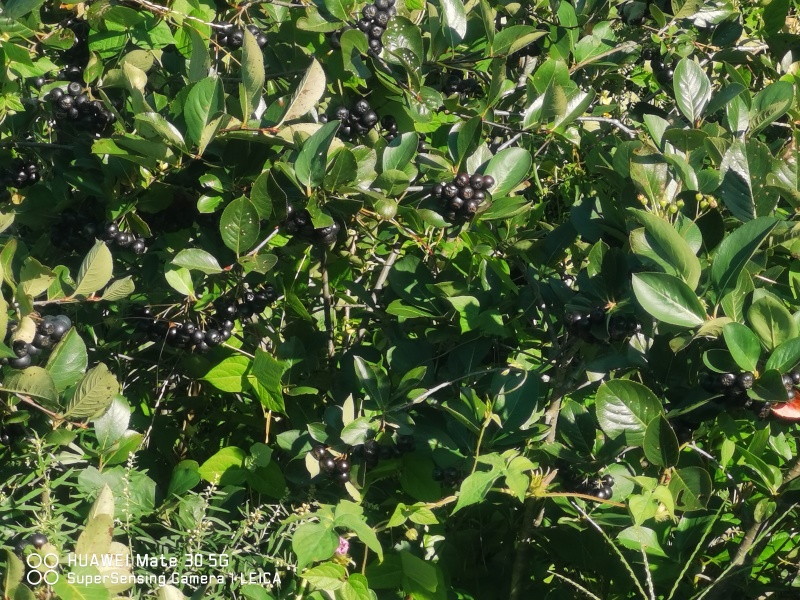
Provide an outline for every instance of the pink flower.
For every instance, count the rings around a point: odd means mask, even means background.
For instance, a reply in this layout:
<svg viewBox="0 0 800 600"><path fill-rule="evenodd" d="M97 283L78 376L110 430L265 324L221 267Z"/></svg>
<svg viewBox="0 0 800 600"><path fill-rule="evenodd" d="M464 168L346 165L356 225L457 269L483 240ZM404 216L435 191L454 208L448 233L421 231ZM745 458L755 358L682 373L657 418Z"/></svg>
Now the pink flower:
<svg viewBox="0 0 800 600"><path fill-rule="evenodd" d="M339 555L344 555L348 553L349 549L349 543L347 539L340 537L339 540L339 545L335 553Z"/></svg>

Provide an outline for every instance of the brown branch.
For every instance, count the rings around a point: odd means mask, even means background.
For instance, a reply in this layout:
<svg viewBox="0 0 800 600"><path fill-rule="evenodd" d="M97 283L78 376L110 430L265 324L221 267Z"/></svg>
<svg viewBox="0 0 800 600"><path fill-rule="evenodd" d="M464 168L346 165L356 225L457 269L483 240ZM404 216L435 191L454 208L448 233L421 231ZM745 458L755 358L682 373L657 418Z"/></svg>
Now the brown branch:
<svg viewBox="0 0 800 600"><path fill-rule="evenodd" d="M45 408L40 405L29 396L10 390L5 390L16 394L24 403L33 407L47 415L58 424L64 422L82 429L88 429L88 425L84 423L71 421L56 413Z"/></svg>

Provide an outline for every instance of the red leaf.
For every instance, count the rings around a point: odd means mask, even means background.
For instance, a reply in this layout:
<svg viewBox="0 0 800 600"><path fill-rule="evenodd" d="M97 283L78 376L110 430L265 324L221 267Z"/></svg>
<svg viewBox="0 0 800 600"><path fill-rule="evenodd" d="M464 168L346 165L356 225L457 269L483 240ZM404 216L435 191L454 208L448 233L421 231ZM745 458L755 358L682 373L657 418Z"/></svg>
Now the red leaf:
<svg viewBox="0 0 800 600"><path fill-rule="evenodd" d="M793 399L787 402L774 405L771 409L771 413L779 418L787 420L800 421L800 393L795 389L795 395Z"/></svg>

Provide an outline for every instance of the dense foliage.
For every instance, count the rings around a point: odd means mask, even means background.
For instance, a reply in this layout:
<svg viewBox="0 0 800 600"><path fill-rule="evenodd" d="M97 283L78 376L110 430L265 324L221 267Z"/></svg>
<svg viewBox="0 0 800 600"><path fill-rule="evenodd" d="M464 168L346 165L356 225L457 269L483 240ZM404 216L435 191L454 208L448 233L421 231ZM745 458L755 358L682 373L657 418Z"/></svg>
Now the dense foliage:
<svg viewBox="0 0 800 600"><path fill-rule="evenodd" d="M800 166L796 138L800 28L790 0L554 0L314 1L99 0L65 6L51 0L6 0L0 14L0 359L0 536L4 599L219 598L453 599L794 597L800 590L798 429L800 372Z"/></svg>

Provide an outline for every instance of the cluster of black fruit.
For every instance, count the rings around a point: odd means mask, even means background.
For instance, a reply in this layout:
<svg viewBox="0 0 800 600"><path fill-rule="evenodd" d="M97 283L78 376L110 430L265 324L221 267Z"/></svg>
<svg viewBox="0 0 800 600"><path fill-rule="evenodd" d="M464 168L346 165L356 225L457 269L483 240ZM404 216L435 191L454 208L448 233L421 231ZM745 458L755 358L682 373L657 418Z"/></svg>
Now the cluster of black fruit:
<svg viewBox="0 0 800 600"><path fill-rule="evenodd" d="M290 204L287 208L287 217L283 224L284 229L288 233L299 236L313 242L317 242L327 245L335 243L340 229L339 223L335 222L331 225L320 228L314 228L309 212L305 209L296 210Z"/></svg>
<svg viewBox="0 0 800 600"><path fill-rule="evenodd" d="M474 95L479 89L479 85L476 79L470 77L464 78L461 73L451 73L446 78L442 86L442 90L445 95L451 95L457 93L463 96L469 96Z"/></svg>
<svg viewBox="0 0 800 600"><path fill-rule="evenodd" d="M17 556L24 559L24 552L27 547L32 546L37 549L43 548L48 542L48 538L42 533L35 533L21 539L14 547L14 551Z"/></svg>
<svg viewBox="0 0 800 600"><path fill-rule="evenodd" d="M614 478L610 474L606 474L600 479L586 481L580 489L581 492L598 498L603 500L607 500L611 498L613 494Z"/></svg>
<svg viewBox="0 0 800 600"><path fill-rule="evenodd" d="M647 47L642 52L642 58L649 61L654 76L657 82L663 86L671 86L673 81L674 75L675 64L665 64L661 56L657 54L656 49Z"/></svg>
<svg viewBox="0 0 800 600"><path fill-rule="evenodd" d="M363 458L364 464L367 469L371 469L377 466L382 459L386 460L394 458L399 458L404 454L415 451L415 444L414 437L410 435L398 435L395 443L380 444L374 439L368 440L362 445L356 446L353 451L353 456L357 458Z"/></svg>
<svg viewBox="0 0 800 600"><path fill-rule="evenodd" d="M64 80L72 82L79 82L83 80L83 73L90 57L89 52L88 39L90 28L88 22L82 19L70 18L63 26L69 29L73 32L74 36L73 46L62 53L62 58L67 64L59 72L57 76L59 80Z"/></svg>
<svg viewBox="0 0 800 600"><path fill-rule="evenodd" d="M21 340L12 341L11 347L16 357L11 359L7 358L0 359L0 364L6 364L15 369L24 369L31 366L34 356L40 355L45 350L49 350L58 343L72 326L71 320L65 315L47 315L38 322L32 343Z"/></svg>
<svg viewBox="0 0 800 600"><path fill-rule="evenodd" d="M466 173L459 173L451 183L443 182L435 185L433 189L433 195L444 202L445 212L444 217L452 222L461 219L471 219L476 213L481 204L486 200L486 191L495 184L494 178L489 175L475 174L471 176Z"/></svg>
<svg viewBox="0 0 800 600"><path fill-rule="evenodd" d="M464 478L463 473L454 467L441 468L437 466L433 471L432 476L435 481L444 483L447 487L455 487L460 485Z"/></svg>
<svg viewBox="0 0 800 600"><path fill-rule="evenodd" d="M577 335L587 342L599 341L591 332L594 326L605 322L606 318L607 308L603 306L598 306L588 312L578 310L568 311L564 317L564 321L568 332ZM608 334L611 341L621 341L642 331L641 323L632 315L620 313L614 313L608 320Z"/></svg>
<svg viewBox="0 0 800 600"><path fill-rule="evenodd" d="M141 255L145 253L147 249L144 238L143 238L131 232L120 231L118 224L112 222L101 225L100 227L93 224L89 224L85 225L83 230L84 236L90 239L98 238L110 245L120 248L125 248L130 249L135 255Z"/></svg>
<svg viewBox="0 0 800 600"><path fill-rule="evenodd" d="M84 92L82 85L78 81L73 81L68 84L66 91L61 88L55 88L50 91L48 96L55 109L55 116L58 122L73 122L77 128L95 133L100 133L117 120L113 112L107 109L102 102L90 100L88 95Z"/></svg>
<svg viewBox="0 0 800 600"><path fill-rule="evenodd" d="M168 345L177 348L192 350L199 353L204 353L209 351L211 347L220 345L230 337L234 325L232 321L227 322L219 329L210 329L206 331L189 321L178 323L155 319L151 306L137 306L133 311L133 315L137 320L137 328L145 333L155 341L164 342Z"/></svg>
<svg viewBox="0 0 800 600"><path fill-rule="evenodd" d="M380 121L381 127L384 132L384 138L390 142L397 137L398 133L398 127L396 121L394 117L390 115L385 115L387 116L382 117Z"/></svg>
<svg viewBox="0 0 800 600"><path fill-rule="evenodd" d="M229 23L220 23L216 38L217 43L221 46L234 50L242 47L244 40L244 29L233 24ZM253 24L249 24L245 27L254 37L259 47L262 48L267 44L268 40L267 36L263 33L257 25Z"/></svg>
<svg viewBox="0 0 800 600"><path fill-rule="evenodd" d="M251 290L245 291L239 296L238 300L227 300L223 298L218 299L215 303L216 314L214 318L220 325L224 329L228 328L228 324L237 318L244 319L249 318L255 314L260 314L277 299L278 295L276 289L271 285L268 284L259 290Z"/></svg>
<svg viewBox="0 0 800 600"><path fill-rule="evenodd" d="M0 446L4 446L7 447L12 445L16 438L20 436L21 429L20 425L16 423L9 424L0 424Z"/></svg>
<svg viewBox="0 0 800 600"><path fill-rule="evenodd" d="M340 456L337 460L328 450L326 446L320 444L316 446L311 450L311 454L314 459L318 460L320 470L325 473L333 480L342 484L347 483L350 479L351 465L346 456Z"/></svg>
<svg viewBox="0 0 800 600"><path fill-rule="evenodd" d="M0 171L0 185L7 187L23 188L34 184L41 179L38 167L35 163L16 158L12 160L7 168Z"/></svg>
<svg viewBox="0 0 800 600"><path fill-rule="evenodd" d="M362 10L361 17L355 26L367 36L370 51L375 54L379 54L383 49L382 38L390 19L397 13L395 5L397 0L375 0L374 4L366 5ZM337 50L341 48L341 36L344 31L354 28L350 25L346 25L342 30L331 32L328 36L329 43L333 49Z"/></svg>
<svg viewBox="0 0 800 600"><path fill-rule="evenodd" d="M345 140L349 140L366 135L371 130L375 127L379 120L378 114L370 107L369 102L363 98L357 101L351 110L344 106L341 106L336 109L331 117L323 115L320 119L321 122L327 122L329 118L338 120L342 123L336 135Z"/></svg>
<svg viewBox="0 0 800 600"><path fill-rule="evenodd" d="M748 401L747 390L751 389L754 383L754 374L750 372L729 373L715 373L703 372L700 376L700 385L702 389L710 393L723 395L726 400L735 401L741 400ZM782 382L787 393L787 400L794 399L795 387L800 385L800 370L796 370L782 376Z"/></svg>

